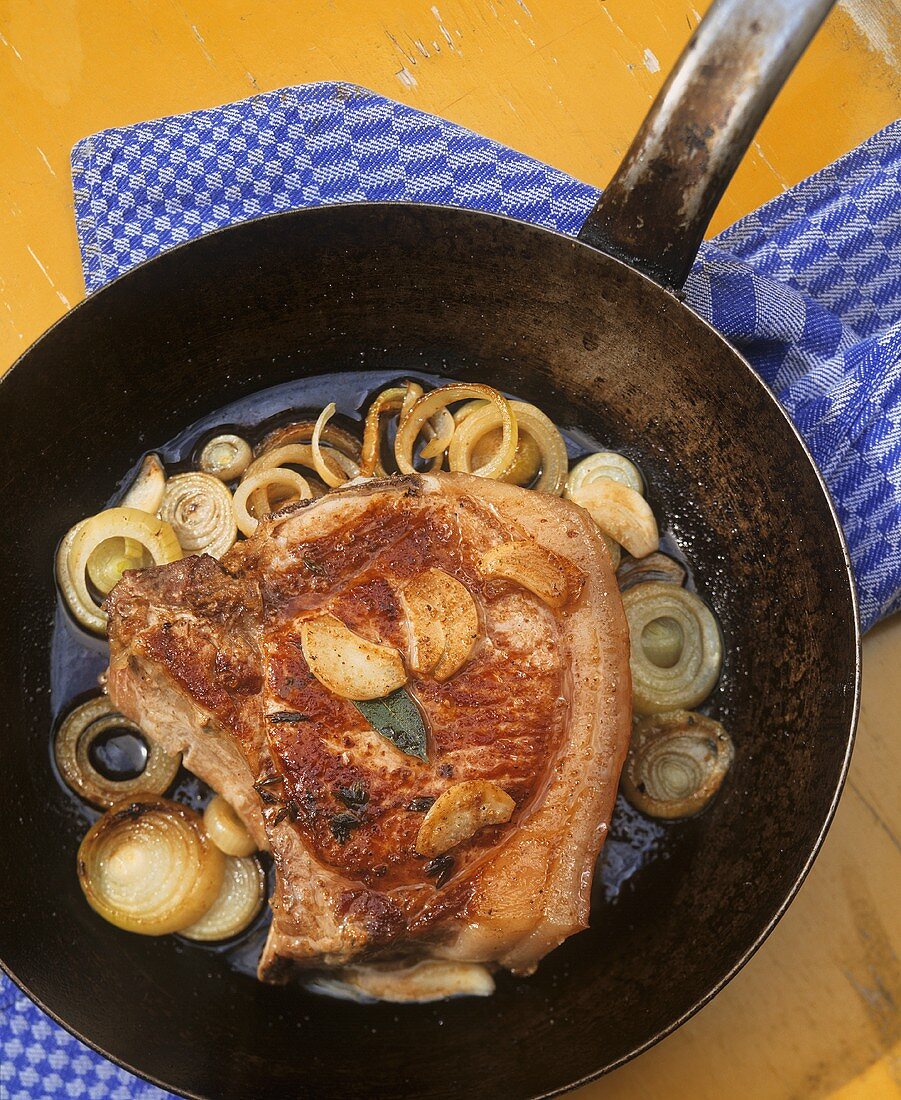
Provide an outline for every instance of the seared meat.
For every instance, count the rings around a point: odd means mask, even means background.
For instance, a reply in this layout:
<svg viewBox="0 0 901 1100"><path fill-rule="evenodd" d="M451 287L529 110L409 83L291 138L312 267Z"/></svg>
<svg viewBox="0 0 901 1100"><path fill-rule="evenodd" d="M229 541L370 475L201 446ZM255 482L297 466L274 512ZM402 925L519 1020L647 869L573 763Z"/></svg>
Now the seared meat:
<svg viewBox="0 0 901 1100"><path fill-rule="evenodd" d="M430 958L502 966L527 974L544 954L587 923L592 871L606 832L629 736L630 700L626 625L608 556L588 515L559 499L460 474L369 481L277 513L219 563L203 556L125 576L109 599L111 658L109 690L113 703L169 748L185 748L187 765L233 803L261 839L261 822L278 868L272 927L260 966L261 977L281 981L295 966L328 968L405 965ZM445 682L414 674L408 682L428 725L428 761L403 753L370 726L353 703L330 692L310 671L299 640L303 621L326 610L360 636L410 654L410 627L404 611L403 587L428 569L438 568L463 583L477 603L481 634L466 663ZM515 800L511 821L484 828L434 862L417 853L416 840L425 809L447 788L471 779L489 779ZM486 578L478 565L483 552L514 540L536 540L565 572L567 601L556 610L516 582Z"/></svg>

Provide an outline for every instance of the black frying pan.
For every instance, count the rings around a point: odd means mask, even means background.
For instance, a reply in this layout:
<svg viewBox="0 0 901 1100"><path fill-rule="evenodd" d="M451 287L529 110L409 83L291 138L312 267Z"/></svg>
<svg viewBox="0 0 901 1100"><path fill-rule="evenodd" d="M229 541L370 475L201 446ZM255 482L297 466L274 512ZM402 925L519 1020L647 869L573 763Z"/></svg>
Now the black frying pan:
<svg viewBox="0 0 901 1100"><path fill-rule="evenodd" d="M0 630L0 777L0 953L9 972L49 1013L110 1057L174 1090L210 1097L515 1097L554 1093L618 1065L677 1026L728 981L771 930L809 869L834 810L848 762L858 700L859 642L851 572L840 529L822 482L793 427L745 361L682 303L678 291L726 181L781 81L831 5L829 0L718 0L683 57L618 174L575 241L527 225L477 213L402 204L331 208L281 215L217 233L147 263L79 305L29 350L0 386L0 580L5 612ZM139 454L229 401L294 377L360 367L401 375L415 368L489 382L541 406L561 425L579 429L638 458L651 486L652 505L693 563L700 592L718 612L726 640L726 667L711 706L732 731L739 753L717 802L696 820L665 827L656 855L622 889L614 904L596 903L591 928L549 956L531 980L501 979L495 997L421 1007L359 1006L256 983L208 952L122 933L91 914L77 889L74 853L82 823L52 775L49 750L48 643L54 607L52 551L69 524L98 509Z"/></svg>

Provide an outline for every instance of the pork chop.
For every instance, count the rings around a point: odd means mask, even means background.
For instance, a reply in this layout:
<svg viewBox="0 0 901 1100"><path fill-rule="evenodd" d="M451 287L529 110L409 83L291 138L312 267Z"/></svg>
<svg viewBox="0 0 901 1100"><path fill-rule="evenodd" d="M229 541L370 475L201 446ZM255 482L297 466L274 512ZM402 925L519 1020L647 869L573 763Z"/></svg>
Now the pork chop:
<svg viewBox="0 0 901 1100"><path fill-rule="evenodd" d="M271 848L276 870L272 925L258 971L264 980L285 981L297 967L338 970L371 993L403 1000L396 974L414 973L409 998L461 990L461 964L506 968L527 975L547 952L587 924L592 874L607 831L631 728L627 628L609 556L588 514L561 499L466 475L441 474L365 481L275 514L218 562L204 555L126 575L108 599L111 658L108 692L114 704L170 750L183 750L187 766L234 804L261 845ZM407 662L408 684L428 727L427 760L404 751L372 727L354 703L331 692L311 671L300 641L303 623L327 611L364 639L397 649ZM428 569L439 569L464 584L478 607L479 637L465 664L445 681L411 671L411 641L402 590ZM419 854L416 841L425 811L446 789L475 779L492 781L516 803L508 823L484 827L436 861ZM486 552L514 541L542 546L565 573L565 597L551 602L516 581L487 576L480 564ZM484 993L484 970L469 985Z"/></svg>

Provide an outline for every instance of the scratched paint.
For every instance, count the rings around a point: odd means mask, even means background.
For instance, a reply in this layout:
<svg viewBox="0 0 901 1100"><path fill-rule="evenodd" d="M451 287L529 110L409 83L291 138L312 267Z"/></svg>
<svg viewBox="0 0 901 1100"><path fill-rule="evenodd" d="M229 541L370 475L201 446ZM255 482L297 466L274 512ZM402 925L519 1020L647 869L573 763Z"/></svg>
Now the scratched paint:
<svg viewBox="0 0 901 1100"><path fill-rule="evenodd" d="M898 48L901 44L901 6L894 4L875 4L870 0L842 0L841 6L854 22L859 32L870 47L879 52L883 59L896 71L898 70Z"/></svg>
<svg viewBox="0 0 901 1100"><path fill-rule="evenodd" d="M57 286L47 269L39 258L30 246L26 246L27 251L40 271L54 291L59 299L66 308L70 308L71 304L69 300Z"/></svg>

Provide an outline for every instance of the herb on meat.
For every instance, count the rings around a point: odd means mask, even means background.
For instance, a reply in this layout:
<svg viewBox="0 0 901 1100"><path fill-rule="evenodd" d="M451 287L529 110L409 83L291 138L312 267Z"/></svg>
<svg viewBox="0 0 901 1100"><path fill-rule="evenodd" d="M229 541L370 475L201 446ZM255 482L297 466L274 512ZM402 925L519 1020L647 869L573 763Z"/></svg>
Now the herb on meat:
<svg viewBox="0 0 901 1100"><path fill-rule="evenodd" d="M309 715L303 713L290 711L280 711L268 715L268 721L276 723L296 723L307 722L311 720Z"/></svg>
<svg viewBox="0 0 901 1100"><path fill-rule="evenodd" d="M452 856L444 854L433 859L424 867L424 872L427 877L436 877L435 887L440 889L450 878L454 870L455 862Z"/></svg>
<svg viewBox="0 0 901 1100"><path fill-rule="evenodd" d="M421 796L414 799L406 805L406 809L411 812L422 813L426 812L434 805L436 798L432 796Z"/></svg>
<svg viewBox="0 0 901 1100"><path fill-rule="evenodd" d="M273 826L280 824L285 818L289 816L289 810L287 805L282 805L270 820L270 825Z"/></svg>
<svg viewBox="0 0 901 1100"><path fill-rule="evenodd" d="M369 794L361 782L357 781L350 786L339 786L335 792L336 796L348 809L357 810L364 806L369 800Z"/></svg>
<svg viewBox="0 0 901 1100"><path fill-rule="evenodd" d="M354 701L354 705L373 728L397 747L401 752L427 761L427 731L421 714L413 698L405 688L400 688L380 699L365 701Z"/></svg>
<svg viewBox="0 0 901 1100"><path fill-rule="evenodd" d="M259 791L260 788L264 788L273 785L284 782L284 777L281 775L274 775L265 779L259 780L254 784L254 788Z"/></svg>
<svg viewBox="0 0 901 1100"><path fill-rule="evenodd" d="M306 556L301 559L303 564L310 573L317 576L326 576L326 570L321 564L314 559L308 556Z"/></svg>
<svg viewBox="0 0 901 1100"><path fill-rule="evenodd" d="M360 826L361 822L353 813L342 813L333 816L329 822L329 827L332 834L339 844L343 844L347 841L351 832Z"/></svg>
<svg viewBox="0 0 901 1100"><path fill-rule="evenodd" d="M268 789L266 785L262 784L254 784L254 789L256 790L261 801L267 804L278 804L284 800Z"/></svg>

